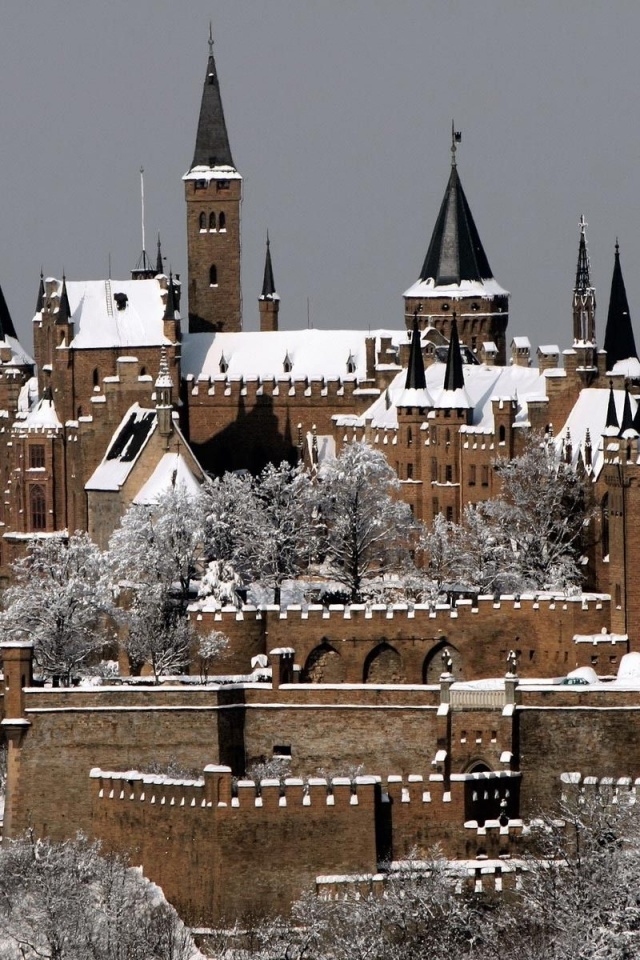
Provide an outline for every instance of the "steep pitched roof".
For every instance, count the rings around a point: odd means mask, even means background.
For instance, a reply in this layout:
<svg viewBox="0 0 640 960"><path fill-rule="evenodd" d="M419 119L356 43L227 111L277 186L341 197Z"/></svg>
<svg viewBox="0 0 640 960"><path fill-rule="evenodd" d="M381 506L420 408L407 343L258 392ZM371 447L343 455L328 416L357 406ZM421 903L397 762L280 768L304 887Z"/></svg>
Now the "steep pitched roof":
<svg viewBox="0 0 640 960"><path fill-rule="evenodd" d="M272 300L277 298L275 283L274 279L269 237L267 233L265 262L262 291L260 299L268 299Z"/></svg>
<svg viewBox="0 0 640 960"><path fill-rule="evenodd" d="M197 167L215 168L221 166L234 167L224 115L219 83L213 51L213 42L210 37L210 49L203 89L192 168Z"/></svg>
<svg viewBox="0 0 640 960"><path fill-rule="evenodd" d="M17 336L13 322L1 287L0 288L0 339L4 340L8 337L12 337L17 339Z"/></svg>
<svg viewBox="0 0 640 960"><path fill-rule="evenodd" d="M422 355L420 331L418 325L417 316L414 316L413 327L410 348L409 362L407 370L407 375L405 389L422 389L426 388L426 381L424 363Z"/></svg>
<svg viewBox="0 0 640 960"><path fill-rule="evenodd" d="M617 362L630 358L637 358L637 353L630 315L625 285L620 264L619 245L616 241L614 266L604 344L604 348L607 354L607 367L611 371Z"/></svg>
<svg viewBox="0 0 640 960"><path fill-rule="evenodd" d="M449 391L454 391L464 387L464 377L456 317L454 315L452 323L451 333L444 384L444 390Z"/></svg>
<svg viewBox="0 0 640 960"><path fill-rule="evenodd" d="M443 200L426 256L420 274L420 281L425 281L432 278L435 285L459 284L462 280L477 281L491 279L493 275L460 180L457 167L453 164Z"/></svg>
<svg viewBox="0 0 640 960"><path fill-rule="evenodd" d="M579 250L576 274L576 279L574 291L576 295L585 294L589 292L592 288L590 277L590 267L586 243L585 226L584 218L582 218L579 245Z"/></svg>

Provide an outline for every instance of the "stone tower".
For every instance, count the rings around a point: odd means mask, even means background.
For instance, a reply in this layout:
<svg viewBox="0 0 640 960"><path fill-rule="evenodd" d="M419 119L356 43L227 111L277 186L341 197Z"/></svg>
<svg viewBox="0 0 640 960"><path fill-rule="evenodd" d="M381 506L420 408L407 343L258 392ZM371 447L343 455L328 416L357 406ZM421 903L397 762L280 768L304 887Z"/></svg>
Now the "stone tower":
<svg viewBox="0 0 640 960"><path fill-rule="evenodd" d="M479 356L483 343L494 342L497 349L497 362L503 365L506 361L505 333L508 320L508 292L501 287L494 278L458 174L455 151L461 135L452 128L451 173L419 279L405 293L405 324L410 327L413 316L417 312L421 330L434 326L449 340L451 333L453 312L457 315L460 340Z"/></svg>
<svg viewBox="0 0 640 960"><path fill-rule="evenodd" d="M590 267L586 241L586 222L583 215L580 220L580 233L578 259L573 297L573 350L576 355L576 368L585 387L589 386L598 374L595 318L596 320L596 300L595 291L590 278Z"/></svg>
<svg viewBox="0 0 640 960"><path fill-rule="evenodd" d="M187 213L189 332L221 331L236 332L242 330L240 270L240 212L242 192L242 177L234 166L225 121L213 49L213 40L210 32L208 61L202 96L193 163L184 177Z"/></svg>

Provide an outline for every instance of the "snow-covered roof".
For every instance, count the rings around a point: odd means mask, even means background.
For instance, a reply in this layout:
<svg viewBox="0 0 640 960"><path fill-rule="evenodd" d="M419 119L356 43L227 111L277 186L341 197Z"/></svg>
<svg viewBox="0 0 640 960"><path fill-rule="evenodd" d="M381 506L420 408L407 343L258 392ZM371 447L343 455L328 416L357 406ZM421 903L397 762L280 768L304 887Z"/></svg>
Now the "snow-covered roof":
<svg viewBox="0 0 640 960"><path fill-rule="evenodd" d="M366 338L376 337L376 354L380 347L381 338L390 338L395 347L407 339L406 330L378 330L370 333L360 330L332 330L304 329L293 331L185 334L182 345L182 376L197 379L229 378L295 380L313 379L342 380L360 380L366 378Z"/></svg>
<svg viewBox="0 0 640 960"><path fill-rule="evenodd" d="M5 339L0 339L0 349L7 348L11 350L11 359L2 363L1 362L0 366L6 367L13 366L34 366L34 359L24 350L20 343L15 337L5 335Z"/></svg>
<svg viewBox="0 0 640 960"><path fill-rule="evenodd" d="M143 409L136 403L128 410L114 434L104 458L85 485L85 490L117 491L122 487L156 426L157 420L155 409Z"/></svg>
<svg viewBox="0 0 640 960"><path fill-rule="evenodd" d="M630 379L640 379L640 361L635 357L631 357L616 362L610 372L614 375L622 375Z"/></svg>
<svg viewBox="0 0 640 960"><path fill-rule="evenodd" d="M24 418L16 421L15 428L19 430L58 430L63 426L58 418L53 399L49 396L45 396L36 402L34 406L30 409Z"/></svg>
<svg viewBox="0 0 640 960"><path fill-rule="evenodd" d="M425 371L428 392L439 407L445 401L454 408L467 408L470 403L473 410L471 425L462 429L468 432L493 430L493 410L491 400L496 396L517 400L516 422L527 421L527 399L545 397L544 379L536 368L512 365L507 367L479 364L467 364L463 366L465 384L464 391L455 391L456 395L443 397L443 386L447 364L436 362L427 367ZM347 416L336 416L336 423L341 426L364 425L365 420L370 420L373 427L388 428L397 428L397 406L405 394L406 370L398 373L387 389L367 410L361 417Z"/></svg>
<svg viewBox="0 0 640 960"><path fill-rule="evenodd" d="M604 463L604 452L601 437L605 430L610 391L607 389L585 388L580 393L563 427L556 436L556 447L562 451L568 428L570 434L572 449L572 462L576 464L580 450L584 461L584 447L586 430L589 429L592 447L592 465L594 480L598 477ZM613 390L618 423L622 423L625 395L625 390ZM632 415L635 416L637 401L634 397L630 397ZM617 437L617 428L614 433Z"/></svg>
<svg viewBox="0 0 640 960"><path fill-rule="evenodd" d="M199 180L209 181L214 180L242 180L242 176L233 166L221 165L212 167L206 166L198 165L191 168L182 178L184 181Z"/></svg>
<svg viewBox="0 0 640 960"><path fill-rule="evenodd" d="M464 298L476 297L480 299L487 299L497 296L508 296L508 291L501 287L495 279L475 280L463 280L458 284L436 285L431 277L425 281L419 280L404 292L404 297L429 299L427 298L449 298L453 300Z"/></svg>
<svg viewBox="0 0 640 960"><path fill-rule="evenodd" d="M165 308L162 296L165 292L157 278L152 279L130 280L65 281L74 329L74 336L70 346L77 349L118 347L157 346L171 343L164 335L163 322ZM117 294L124 294L127 299L117 298L126 305L120 310L116 299ZM62 282L55 280L50 280L56 284L58 295L62 290ZM35 322L41 318L36 313Z"/></svg>
<svg viewBox="0 0 640 960"><path fill-rule="evenodd" d="M174 487L182 487L187 494L197 494L201 486L181 453L165 453L157 465L149 480L145 483L134 499L134 504L155 504L162 495Z"/></svg>

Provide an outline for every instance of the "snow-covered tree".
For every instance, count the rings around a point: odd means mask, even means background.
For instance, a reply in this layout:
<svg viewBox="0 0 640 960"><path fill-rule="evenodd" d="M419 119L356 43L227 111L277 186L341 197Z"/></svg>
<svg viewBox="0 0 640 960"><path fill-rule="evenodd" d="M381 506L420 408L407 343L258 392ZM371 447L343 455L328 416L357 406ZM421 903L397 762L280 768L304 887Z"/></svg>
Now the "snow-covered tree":
<svg viewBox="0 0 640 960"><path fill-rule="evenodd" d="M408 562L416 533L416 525L408 505L398 500L394 495L400 486L397 476L387 462L383 454L364 443L352 443L345 446L338 457L324 463L321 470L318 494L322 516L327 528L327 557L331 566L331 576L347 587L353 601L360 597L364 579L403 569Z"/></svg>
<svg viewBox="0 0 640 960"><path fill-rule="evenodd" d="M222 631L214 630L206 635L197 637L197 657L201 680L206 683L208 679L212 665L229 646L229 639Z"/></svg>
<svg viewBox="0 0 640 960"><path fill-rule="evenodd" d="M482 506L482 511L492 524L497 539L512 546L510 559L521 582L521 589L549 587L565 589L581 582L580 556L587 512L586 505L588 499L585 481L572 467L564 462L549 439L533 434L521 456L495 464L503 486L500 495Z"/></svg>
<svg viewBox="0 0 640 960"><path fill-rule="evenodd" d="M109 543L109 556L114 578L136 592L141 592L161 586L182 610L186 609L191 589L191 582L199 570L204 544L204 527L203 504L200 496L191 494L182 485L170 488L154 505L132 505L123 517L120 527L114 531Z"/></svg>
<svg viewBox="0 0 640 960"><path fill-rule="evenodd" d="M203 486L201 494L204 525L205 554L207 559L228 563L232 562L242 535L241 526L246 517L253 515L255 511L254 494L252 479L247 473L226 473L223 477L207 480Z"/></svg>
<svg viewBox="0 0 640 960"><path fill-rule="evenodd" d="M4 840L0 854L0 956L5 960L135 960L188 960L199 956L190 935L159 889L145 880L140 871L129 868L125 860L115 855L103 855L99 844L82 839L58 843L28 835L18 840Z"/></svg>
<svg viewBox="0 0 640 960"><path fill-rule="evenodd" d="M13 564L14 583L4 594L5 609L0 615L0 629L5 638L34 641L34 660L45 676L60 675L66 683L108 642L104 619L112 609L112 599L105 556L85 533L77 532L67 539L52 537L34 540L29 545L27 556Z"/></svg>
<svg viewBox="0 0 640 960"><path fill-rule="evenodd" d="M139 669L145 662L151 664L156 680L164 673L181 672L188 664L196 635L187 618L187 607L193 588L193 580L201 570L204 545L204 518L201 497L187 492L183 486L173 487L153 505L132 505L111 537L108 553L114 580L122 592L124 603L123 619L126 627L123 643L134 669Z"/></svg>
<svg viewBox="0 0 640 960"><path fill-rule="evenodd" d="M315 552L318 527L311 479L302 467L294 467L284 461L279 466L267 465L252 485L253 499L251 509L243 511L237 519L238 537L234 554L234 563L248 578L259 581L274 589L274 602L279 603L282 584L286 579L293 579L306 569Z"/></svg>

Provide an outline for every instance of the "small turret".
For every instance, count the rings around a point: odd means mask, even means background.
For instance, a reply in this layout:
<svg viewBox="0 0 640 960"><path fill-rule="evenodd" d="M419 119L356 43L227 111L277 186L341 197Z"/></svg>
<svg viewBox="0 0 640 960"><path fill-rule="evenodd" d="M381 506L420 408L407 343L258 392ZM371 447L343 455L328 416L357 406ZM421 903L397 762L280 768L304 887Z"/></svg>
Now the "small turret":
<svg viewBox="0 0 640 960"><path fill-rule="evenodd" d="M259 300L260 332L274 332L278 330L278 319L280 299L275 287L269 237L267 232L265 262L262 291Z"/></svg>
<svg viewBox="0 0 640 960"><path fill-rule="evenodd" d="M156 408L159 434L164 440L166 444L173 431L172 418L172 397L173 381L170 374L166 351L163 346L161 353L161 358L158 376L155 383L156 399Z"/></svg>
<svg viewBox="0 0 640 960"><path fill-rule="evenodd" d="M586 230L587 224L583 215L580 219L580 229L579 250L575 284L573 296L573 314L574 344L595 344L595 313L596 309L595 288L591 285L590 274L590 268L586 240Z"/></svg>

